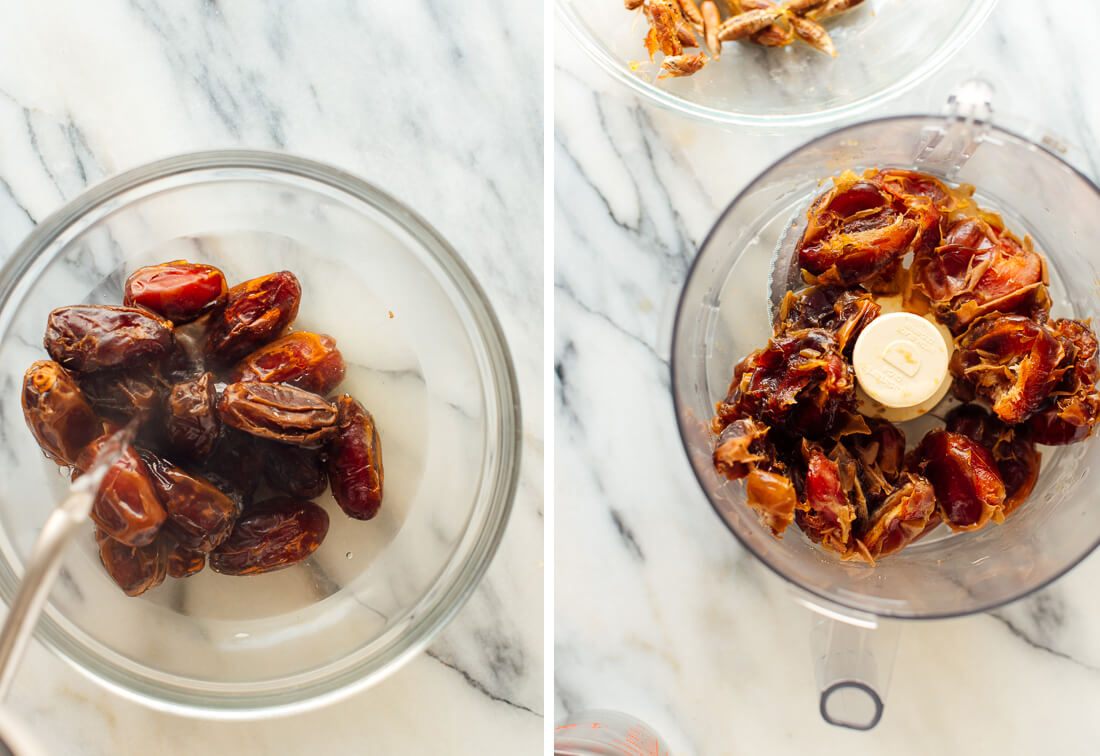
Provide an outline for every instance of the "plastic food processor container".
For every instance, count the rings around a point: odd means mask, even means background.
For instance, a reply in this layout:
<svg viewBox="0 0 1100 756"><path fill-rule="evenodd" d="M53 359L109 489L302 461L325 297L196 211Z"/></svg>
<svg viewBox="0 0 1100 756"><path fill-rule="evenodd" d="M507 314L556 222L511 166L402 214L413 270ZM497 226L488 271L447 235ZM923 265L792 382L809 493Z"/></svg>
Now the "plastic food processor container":
<svg viewBox="0 0 1100 756"><path fill-rule="evenodd" d="M1053 316L1100 320L1100 191L1092 181L1036 142L992 124L988 87L971 81L953 94L946 115L893 117L861 123L826 134L780 159L752 182L726 209L705 241L687 277L678 306L671 351L672 389L678 425L692 468L711 505L743 546L788 583L796 600L818 612L811 640L821 692L821 714L831 723L863 730L874 726L881 715L901 621L946 618L987 611L1041 589L1084 559L1100 543L1100 511L1089 469L1100 467L1100 444L1095 437L1064 447L1043 447L1040 478L1027 501L1002 524L955 535L944 528L873 565L843 561L815 545L793 526L778 540L747 505L742 483L725 480L712 466L714 438L709 425L717 402L725 397L736 361L764 344L770 335L774 270L785 270L811 201L825 189L818 183L847 169L904 168L929 172L950 183L973 183L978 205L1002 214L1008 227L1020 236L1030 234L1049 264ZM922 418L927 426L918 431L904 425L909 448L943 416L942 406Z"/></svg>

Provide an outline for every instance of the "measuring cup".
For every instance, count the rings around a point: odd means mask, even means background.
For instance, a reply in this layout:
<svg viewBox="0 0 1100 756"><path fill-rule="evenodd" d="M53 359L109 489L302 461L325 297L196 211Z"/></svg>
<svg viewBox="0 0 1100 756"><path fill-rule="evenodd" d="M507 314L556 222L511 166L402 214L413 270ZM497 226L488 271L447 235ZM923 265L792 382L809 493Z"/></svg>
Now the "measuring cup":
<svg viewBox="0 0 1100 756"><path fill-rule="evenodd" d="M794 598L819 614L809 641L814 653L822 716L831 724L870 730L881 718L901 620L947 618L990 610L1044 587L1084 559L1100 542L1100 506L1087 479L1090 468L1100 467L1100 443L1093 439L1065 447L1042 447L1041 475L1027 502L1001 525L952 535L945 528L874 565L842 561L811 543L795 526L780 539L775 538L747 505L743 484L728 481L711 466L714 438L709 426L717 402L725 397L736 361L764 344L770 335L770 283L786 263L776 252L789 246L783 240L821 190L820 181L848 169L907 167L976 186L975 198L982 207L1002 213L1010 230L1031 235L1048 260L1054 317L1090 318L1100 324L1100 189L1047 147L992 124L989 85L970 81L951 96L945 115L891 117L861 123L831 132L786 155L755 179L726 209L702 246L684 285L676 314L671 353L672 389L679 430L694 473L713 508L745 548L790 585ZM911 446L921 437L906 432Z"/></svg>

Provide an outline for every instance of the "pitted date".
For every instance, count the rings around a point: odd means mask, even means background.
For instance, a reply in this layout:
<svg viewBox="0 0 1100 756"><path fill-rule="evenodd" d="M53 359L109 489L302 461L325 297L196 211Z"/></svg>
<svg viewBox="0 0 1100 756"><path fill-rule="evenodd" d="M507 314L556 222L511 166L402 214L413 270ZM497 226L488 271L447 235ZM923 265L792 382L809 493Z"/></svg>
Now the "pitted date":
<svg viewBox="0 0 1100 756"><path fill-rule="evenodd" d="M162 544L158 541L141 547L128 546L115 540L102 530L97 528L96 537L101 561L110 576L129 597L137 596L163 583L167 572L168 560Z"/></svg>
<svg viewBox="0 0 1100 756"><path fill-rule="evenodd" d="M338 430L329 447L328 471L333 494L341 508L349 517L368 521L378 513L382 500L384 478L381 443L373 417L358 401L346 394L335 399L339 414Z"/></svg>
<svg viewBox="0 0 1100 756"><path fill-rule="evenodd" d="M1005 486L1004 515L1008 515L1022 504L1030 494L1037 480L1042 456L1035 447L1035 439L1027 424L1011 426L1007 425L978 405L970 404L954 408L946 417L946 430L963 435L981 444L991 453Z"/></svg>
<svg viewBox="0 0 1100 756"><path fill-rule="evenodd" d="M908 474L906 480L890 494L872 516L869 526L859 539L872 559L877 559L897 552L927 532L939 522L936 507L936 496L932 485L925 477Z"/></svg>
<svg viewBox="0 0 1100 756"><path fill-rule="evenodd" d="M135 308L100 305L75 305L56 309L49 315L44 345L51 358L68 369L79 371L91 371L122 366L158 358L168 353L173 345L173 324L147 311Z"/></svg>
<svg viewBox="0 0 1100 756"><path fill-rule="evenodd" d="M308 501L287 497L282 497L263 502L246 512L237 522L229 538L209 555L210 567L216 572L233 575L257 574L285 568L302 561L315 551L327 533L330 519L323 509Z"/></svg>
<svg viewBox="0 0 1100 756"><path fill-rule="evenodd" d="M191 536L183 541L195 551L207 552L215 548L227 538L239 513L237 504L203 477L191 474L150 452L142 449L140 456L149 473L151 481L168 516L176 527Z"/></svg>
<svg viewBox="0 0 1100 756"><path fill-rule="evenodd" d="M326 460L325 450L275 443L267 444L264 469L268 481L273 490L285 493L294 497L311 499L321 495L328 487Z"/></svg>
<svg viewBox="0 0 1100 756"><path fill-rule="evenodd" d="M220 424L216 409L216 396L212 373L206 373L198 378L173 384L167 399L165 411L165 427L168 443L174 451L194 461L201 461L209 455L217 438Z"/></svg>
<svg viewBox="0 0 1100 756"><path fill-rule="evenodd" d="M319 446L336 433L337 412L335 406L316 394L288 386L252 382L229 384L223 391L217 406L219 416L225 424L255 436L280 442L306 446Z"/></svg>
<svg viewBox="0 0 1100 756"><path fill-rule="evenodd" d="M140 268L126 280L123 304L127 306L140 306L178 324L194 320L226 300L227 290L225 278L221 271L213 266L189 263L184 259Z"/></svg>
<svg viewBox="0 0 1100 756"><path fill-rule="evenodd" d="M281 335L296 317L301 296L301 287L296 277L288 271L282 271L244 282L230 289L224 307L214 313L207 338L207 355L220 365L230 365Z"/></svg>
<svg viewBox="0 0 1100 756"><path fill-rule="evenodd" d="M37 361L26 371L22 394L22 405L26 423L39 446L47 456L60 464L73 465L82 449L100 435L101 424L75 381L58 363L51 361Z"/></svg>
<svg viewBox="0 0 1100 756"><path fill-rule="evenodd" d="M154 541L167 516L153 483L149 471L137 452L132 446L127 445L119 458L106 473L93 503L91 518L111 538L128 546L146 546ZM76 462L77 470L86 472L110 436L103 435L90 443L81 453Z"/></svg>
<svg viewBox="0 0 1100 756"><path fill-rule="evenodd" d="M345 363L331 336L303 331L294 331L262 347L249 355L236 365L230 374L230 380L234 382L254 381L289 385L324 396L343 380L346 370Z"/></svg>
<svg viewBox="0 0 1100 756"><path fill-rule="evenodd" d="M1001 523L1004 518L1005 486L991 454L984 446L961 434L937 429L925 435L914 454L915 466L931 483L935 491L938 510L949 526L956 531L981 529L990 521Z"/></svg>

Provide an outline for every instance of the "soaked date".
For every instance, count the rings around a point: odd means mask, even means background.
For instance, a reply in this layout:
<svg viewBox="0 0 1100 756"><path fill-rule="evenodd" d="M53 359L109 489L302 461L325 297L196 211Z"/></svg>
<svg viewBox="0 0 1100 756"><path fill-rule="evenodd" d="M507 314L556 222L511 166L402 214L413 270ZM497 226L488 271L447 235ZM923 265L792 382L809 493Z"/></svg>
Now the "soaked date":
<svg viewBox="0 0 1100 756"><path fill-rule="evenodd" d="M40 447L47 456L60 464L72 465L85 447L101 434L101 424L75 381L58 363L51 361L39 361L32 364L25 374L22 395L22 405L26 424Z"/></svg>
<svg viewBox="0 0 1100 756"><path fill-rule="evenodd" d="M327 465L327 456L324 450L273 443L266 446L264 471L272 489L299 498L313 499L324 493L328 486Z"/></svg>
<svg viewBox="0 0 1100 756"><path fill-rule="evenodd" d="M321 543L328 531L329 517L323 509L308 501L287 497L281 497L263 502L246 512L237 522L228 539L209 555L210 568L219 573L234 575L258 574L288 567L307 558Z"/></svg>
<svg viewBox="0 0 1100 756"><path fill-rule="evenodd" d="M236 382L254 381L290 385L322 396L326 395L344 379L346 366L334 340L330 336L303 331L294 331L262 347L249 355L236 365L230 374L230 380Z"/></svg>
<svg viewBox="0 0 1100 756"><path fill-rule="evenodd" d="M176 527L186 532L190 537L182 540L193 550L207 552L215 548L227 538L239 513L237 504L205 478L191 474L150 452L142 449L140 456L149 473L151 481L168 516Z"/></svg>
<svg viewBox="0 0 1100 756"><path fill-rule="evenodd" d="M135 308L100 305L75 305L56 309L48 317L44 345L51 358L68 369L79 371L91 371L122 366L158 358L168 353L173 345L173 324L147 311Z"/></svg>
<svg viewBox="0 0 1100 756"><path fill-rule="evenodd" d="M247 433L264 439L305 446L318 446L336 434L337 411L335 406L318 395L289 386L251 382L227 385L218 401L217 410L223 423Z"/></svg>
<svg viewBox="0 0 1100 756"><path fill-rule="evenodd" d="M153 542L167 517L165 510L158 496L148 469L134 448L127 445L120 457L107 472L94 500L91 515L92 520L110 537L128 546L145 546ZM110 436L103 435L92 442L83 450L76 462L77 469L86 472Z"/></svg>
<svg viewBox="0 0 1100 756"><path fill-rule="evenodd" d="M205 567L206 556L204 552L191 549L177 538L172 530L168 528L163 528L157 542L164 552L166 561L166 572L169 577L180 579L191 576L201 571Z"/></svg>
<svg viewBox="0 0 1100 756"><path fill-rule="evenodd" d="M163 583L167 572L168 559L160 541L137 547L126 545L115 540L102 530L97 528L96 537L101 561L110 576L129 597L137 596Z"/></svg>
<svg viewBox="0 0 1100 756"><path fill-rule="evenodd" d="M1004 521L1005 486L992 455L984 446L959 433L936 429L925 435L914 454L915 466L931 483L935 491L938 509L945 522L955 531L974 530L982 528L991 520L997 524Z"/></svg>
<svg viewBox="0 0 1100 756"><path fill-rule="evenodd" d="M140 306L178 324L194 320L224 302L227 297L227 286L223 273L213 266L189 263L185 259L139 268L126 280L123 304L127 306Z"/></svg>
<svg viewBox="0 0 1100 756"><path fill-rule="evenodd" d="M378 513L382 501L384 476L380 438L372 416L361 404L346 393L335 400L339 415L337 432L329 447L328 472L333 494L338 504L347 515L356 519L369 520Z"/></svg>
<svg viewBox="0 0 1100 756"><path fill-rule="evenodd" d="M97 371L79 375L79 384L89 402L97 413L106 420L123 425L134 419L143 424L156 419L161 410L166 392L166 386L154 369L135 366L130 368Z"/></svg>
<svg viewBox="0 0 1100 756"><path fill-rule="evenodd" d="M936 498L933 486L926 478L915 475L907 475L905 481L889 495L872 516L869 526L858 539L872 560L896 553L923 535L939 522L936 507Z"/></svg>
<svg viewBox="0 0 1100 756"><path fill-rule="evenodd" d="M230 365L281 335L296 317L301 297L301 288L297 278L287 270L243 282L229 289L225 306L213 314L205 348L209 357L220 365Z"/></svg>
<svg viewBox="0 0 1100 756"><path fill-rule="evenodd" d="M213 374L206 373L198 378L173 384L166 400L165 415L165 426L167 441L174 452L194 461L201 461L209 455L217 438L220 424L216 409L216 395Z"/></svg>

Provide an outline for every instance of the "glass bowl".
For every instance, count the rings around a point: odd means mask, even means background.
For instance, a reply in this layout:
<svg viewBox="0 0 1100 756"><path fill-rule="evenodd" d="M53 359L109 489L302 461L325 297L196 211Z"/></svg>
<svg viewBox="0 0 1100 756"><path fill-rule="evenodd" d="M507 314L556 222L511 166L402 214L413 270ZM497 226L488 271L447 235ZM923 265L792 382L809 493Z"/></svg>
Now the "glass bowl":
<svg viewBox="0 0 1100 756"><path fill-rule="evenodd" d="M359 398L374 414L384 446L387 490L380 515L367 523L345 517L328 493L318 501L330 514L332 526L322 546L305 562L280 571L240 579L205 571L184 580L170 580L138 598L125 597L101 567L91 528L71 546L36 637L93 679L128 696L177 713L232 718L307 708L376 681L423 648L460 608L490 564L508 520L520 464L519 396L507 344L486 297L455 251L419 216L373 186L332 167L290 156L244 151L189 154L137 168L93 188L42 222L0 271L0 354L6 475L0 480L0 596L9 603L29 550L47 514L67 489L67 477L38 450L23 421L20 398L23 370L45 354L41 342L49 310L72 303L120 303L126 275L141 265L181 258L217 265L232 283L286 268L298 275L304 294L295 327L332 334L349 365L341 390Z"/></svg>
<svg viewBox="0 0 1100 756"><path fill-rule="evenodd" d="M638 12L625 11L622 0L557 0L559 16L584 51L608 73L651 101L680 114L718 123L759 127L808 126L834 122L878 106L929 76L964 45L993 9L997 0L924 0L917 11L909 0L867 0L860 6L824 23L839 52L835 60L799 42L780 48L766 48L746 42L725 43L720 60L712 62L694 76L656 81L656 64L650 64L642 42L648 25ZM630 63L641 62L636 72Z"/></svg>

